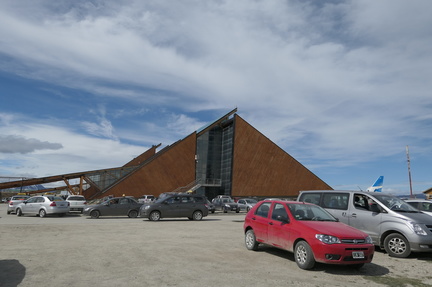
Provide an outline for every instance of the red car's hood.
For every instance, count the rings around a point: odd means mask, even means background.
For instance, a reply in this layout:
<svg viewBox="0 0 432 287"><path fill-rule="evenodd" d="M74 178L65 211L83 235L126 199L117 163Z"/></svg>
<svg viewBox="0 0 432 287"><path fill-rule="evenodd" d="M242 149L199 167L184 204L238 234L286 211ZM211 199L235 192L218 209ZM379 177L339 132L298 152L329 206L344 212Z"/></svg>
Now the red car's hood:
<svg viewBox="0 0 432 287"><path fill-rule="evenodd" d="M315 230L317 233L335 236L341 238L366 238L367 234L359 230L340 222L336 222L314 221L301 221L301 225L303 225L308 228Z"/></svg>

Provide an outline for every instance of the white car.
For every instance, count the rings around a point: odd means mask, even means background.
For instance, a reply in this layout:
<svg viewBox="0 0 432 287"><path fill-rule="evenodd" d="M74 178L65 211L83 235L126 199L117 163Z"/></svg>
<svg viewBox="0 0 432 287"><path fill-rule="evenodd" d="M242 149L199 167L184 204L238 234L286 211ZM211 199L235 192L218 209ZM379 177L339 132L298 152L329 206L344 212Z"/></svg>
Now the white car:
<svg viewBox="0 0 432 287"><path fill-rule="evenodd" d="M71 195L66 198L67 203L68 201L70 205L70 211L77 211L81 213L83 213L84 208L87 206L87 202L84 196L80 195Z"/></svg>
<svg viewBox="0 0 432 287"><path fill-rule="evenodd" d="M419 199L410 199L404 201L406 202L410 205L427 214L432 216L432 202L431 200Z"/></svg>
<svg viewBox="0 0 432 287"><path fill-rule="evenodd" d="M41 218L51 214L56 214L59 216L63 216L69 212L70 208L70 204L62 198L57 196L51 195L46 196L35 196L28 199L21 203L17 206L15 211L17 216L30 215L39 215Z"/></svg>
<svg viewBox="0 0 432 287"><path fill-rule="evenodd" d="M29 199L31 197L27 195L14 195L16 196L12 196L8 203L7 214L14 213L17 206L25 200Z"/></svg>

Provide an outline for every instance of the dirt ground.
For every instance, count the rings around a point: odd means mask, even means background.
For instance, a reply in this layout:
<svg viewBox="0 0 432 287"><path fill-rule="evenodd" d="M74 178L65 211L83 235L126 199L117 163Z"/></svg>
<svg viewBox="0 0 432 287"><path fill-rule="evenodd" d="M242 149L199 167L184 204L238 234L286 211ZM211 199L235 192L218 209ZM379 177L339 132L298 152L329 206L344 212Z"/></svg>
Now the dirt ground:
<svg viewBox="0 0 432 287"><path fill-rule="evenodd" d="M313 270L307 271L298 268L291 253L269 247L262 247L256 252L245 249L242 227L245 213L217 213L209 215L199 222L186 219L164 219L158 222L151 222L143 218L130 219L126 217L91 219L77 214L64 217L20 217L6 214L6 204L0 204L0 286L133 286L304 286L432 286L432 254L418 254L406 259L392 258L380 251L376 251L373 262L358 270L343 266L318 264Z"/></svg>

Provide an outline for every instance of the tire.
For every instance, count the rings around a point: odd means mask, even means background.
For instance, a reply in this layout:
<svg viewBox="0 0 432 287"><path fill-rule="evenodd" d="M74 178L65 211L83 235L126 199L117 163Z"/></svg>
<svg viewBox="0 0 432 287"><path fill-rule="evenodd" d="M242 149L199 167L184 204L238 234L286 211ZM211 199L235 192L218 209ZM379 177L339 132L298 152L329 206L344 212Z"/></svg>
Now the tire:
<svg viewBox="0 0 432 287"><path fill-rule="evenodd" d="M202 212L198 210L199 211L195 211L192 216L193 220L199 221L202 220L203 216L203 213Z"/></svg>
<svg viewBox="0 0 432 287"><path fill-rule="evenodd" d="M236 210L236 213L239 213L240 211L241 210Z"/></svg>
<svg viewBox="0 0 432 287"><path fill-rule="evenodd" d="M402 235L398 233L392 233L385 238L384 242L384 246L385 250L391 257L404 258L408 257L411 253L411 251L409 243L406 238Z"/></svg>
<svg viewBox="0 0 432 287"><path fill-rule="evenodd" d="M295 262L297 263L298 267L305 270L311 269L315 266L315 261L313 253L311 248L307 242L303 241L299 241L295 246L294 250L294 254Z"/></svg>
<svg viewBox="0 0 432 287"><path fill-rule="evenodd" d="M42 218L46 216L46 211L44 209L40 209L42 210L39 210L39 217Z"/></svg>
<svg viewBox="0 0 432 287"><path fill-rule="evenodd" d="M159 221L161 217L161 215L159 211L152 211L149 216L149 220L152 221Z"/></svg>
<svg viewBox="0 0 432 287"><path fill-rule="evenodd" d="M245 244L247 249L250 250L256 251L258 250L259 242L256 241L256 237L253 230L254 229L250 229L246 231L245 236Z"/></svg>
<svg viewBox="0 0 432 287"><path fill-rule="evenodd" d="M90 217L93 219L98 219L100 215L100 212L98 210L94 210L90 212Z"/></svg>
<svg viewBox="0 0 432 287"><path fill-rule="evenodd" d="M16 210L16 215L18 216L22 216L23 214L21 209L19 208L17 209Z"/></svg>
<svg viewBox="0 0 432 287"><path fill-rule="evenodd" d="M131 210L128 215L129 218L137 218L138 214L138 211L134 210Z"/></svg>
<svg viewBox="0 0 432 287"><path fill-rule="evenodd" d="M11 211L7 211L7 214L11 214Z"/></svg>
<svg viewBox="0 0 432 287"><path fill-rule="evenodd" d="M251 207L247 207L246 210L246 212L249 212L250 208Z"/></svg>

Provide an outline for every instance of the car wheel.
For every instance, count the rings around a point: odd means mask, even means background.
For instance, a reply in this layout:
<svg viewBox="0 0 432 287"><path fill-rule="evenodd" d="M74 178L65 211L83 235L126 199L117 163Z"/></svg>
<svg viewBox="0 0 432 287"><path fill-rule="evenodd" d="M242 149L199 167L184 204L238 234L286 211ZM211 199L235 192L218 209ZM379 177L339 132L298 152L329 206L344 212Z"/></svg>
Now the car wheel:
<svg viewBox="0 0 432 287"><path fill-rule="evenodd" d="M384 243L384 247L389 256L393 257L404 258L409 256L411 252L409 243L406 238L402 235L398 233L392 233L385 238Z"/></svg>
<svg viewBox="0 0 432 287"><path fill-rule="evenodd" d="M295 246L294 253L295 260L299 268L307 270L313 268L315 264L315 261L313 253L311 248L307 242L303 241L299 241Z"/></svg>
<svg viewBox="0 0 432 287"><path fill-rule="evenodd" d="M250 229L246 231L245 236L245 244L247 249L250 250L257 251L258 249L259 244L256 240L256 237L254 233L253 229Z"/></svg>
<svg viewBox="0 0 432 287"><path fill-rule="evenodd" d="M101 213L97 210L93 210L92 212L91 210L90 216L92 219L96 219L99 218L100 214Z"/></svg>
<svg viewBox="0 0 432 287"><path fill-rule="evenodd" d="M240 211L241 210L236 210L236 213L239 213Z"/></svg>
<svg viewBox="0 0 432 287"><path fill-rule="evenodd" d="M203 213L200 211L195 211L192 216L193 220L202 220L203 216Z"/></svg>
<svg viewBox="0 0 432 287"><path fill-rule="evenodd" d="M42 208L39 212L39 217L42 218L46 216L46 211L43 209Z"/></svg>
<svg viewBox="0 0 432 287"><path fill-rule="evenodd" d="M131 210L128 215L129 218L136 218L138 215L138 211L135 210Z"/></svg>
<svg viewBox="0 0 432 287"><path fill-rule="evenodd" d="M21 209L19 208L17 209L16 210L16 215L18 216L22 216L23 214Z"/></svg>
<svg viewBox="0 0 432 287"><path fill-rule="evenodd" d="M11 212L12 211L7 211L7 214L10 214Z"/></svg>
<svg viewBox="0 0 432 287"><path fill-rule="evenodd" d="M247 207L246 210L248 213L250 209L250 207Z"/></svg>
<svg viewBox="0 0 432 287"><path fill-rule="evenodd" d="M149 220L153 221L157 221L160 220L161 215L159 211L152 211L149 216Z"/></svg>

